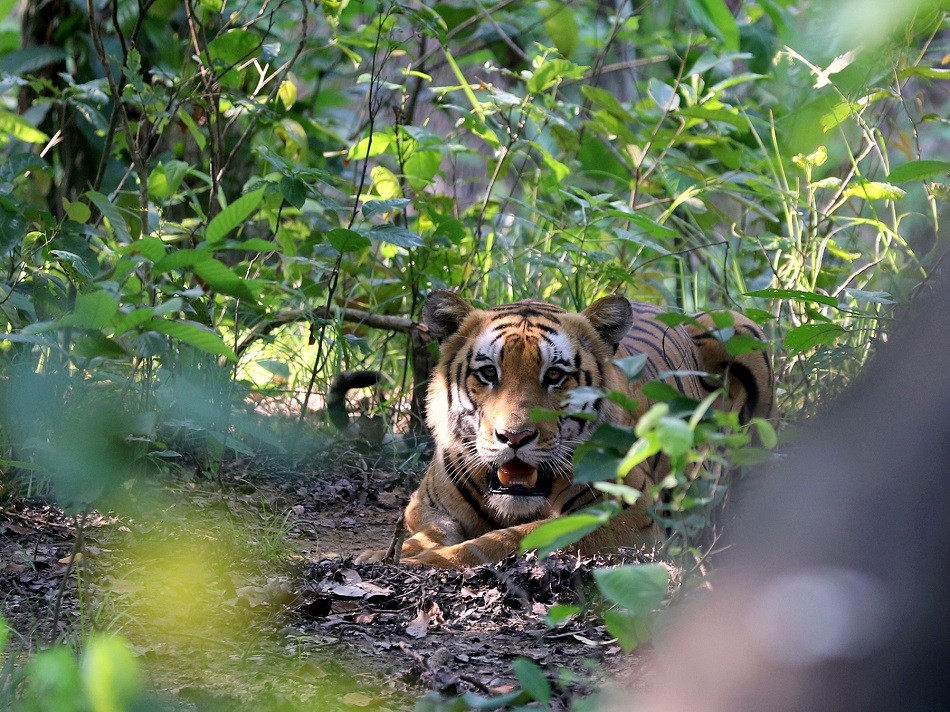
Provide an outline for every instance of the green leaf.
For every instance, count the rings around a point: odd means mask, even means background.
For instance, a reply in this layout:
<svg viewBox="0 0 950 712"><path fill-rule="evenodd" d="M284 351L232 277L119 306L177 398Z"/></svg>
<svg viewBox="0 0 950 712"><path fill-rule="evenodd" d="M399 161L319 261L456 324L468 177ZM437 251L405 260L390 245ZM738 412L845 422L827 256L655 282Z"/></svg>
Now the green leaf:
<svg viewBox="0 0 950 712"><path fill-rule="evenodd" d="M218 292L242 299L256 301L256 297L249 287L246 281L220 261L210 257L204 259L194 264L193 270L209 287Z"/></svg>
<svg viewBox="0 0 950 712"><path fill-rule="evenodd" d="M207 227L205 235L206 241L213 244L223 239L226 235L245 221L256 209L262 200L265 190L261 188L241 196L229 205L211 220Z"/></svg>
<svg viewBox="0 0 950 712"><path fill-rule="evenodd" d="M548 11L544 17L544 26L555 47L563 58L569 59L573 56L580 42L580 31L575 10L565 3L555 0L547 4Z"/></svg>
<svg viewBox="0 0 950 712"><path fill-rule="evenodd" d="M401 210L410 204L410 200L405 198L393 198L386 200L370 200L363 204L361 211L365 217L369 218L379 214L384 213Z"/></svg>
<svg viewBox="0 0 950 712"><path fill-rule="evenodd" d="M208 53L214 62L220 62L226 69L243 62L256 55L262 45L261 39L251 31L244 29L233 29L217 36L208 43Z"/></svg>
<svg viewBox="0 0 950 712"><path fill-rule="evenodd" d="M20 75L32 73L51 64L64 61L68 56L63 48L47 45L30 45L10 53L0 58L0 74ZM5 13L0 13L0 17L4 17Z"/></svg>
<svg viewBox="0 0 950 712"><path fill-rule="evenodd" d="M237 355L219 336L204 325L188 320L178 320L174 321L158 318L154 318L147 324L147 328L169 336L203 351L216 355L224 356L232 361L237 361Z"/></svg>
<svg viewBox="0 0 950 712"><path fill-rule="evenodd" d="M694 434L688 423L678 418L670 417L662 417L657 425L655 431L663 451L671 457L676 458L686 453L693 446Z"/></svg>
<svg viewBox="0 0 950 712"><path fill-rule="evenodd" d="M542 669L534 661L524 657L519 657L512 664L513 671L525 692L534 700L545 703L549 702L553 696L551 686Z"/></svg>
<svg viewBox="0 0 950 712"><path fill-rule="evenodd" d="M421 247L425 244L422 238L417 234L407 229L392 225L373 226L369 231L369 237L375 239L408 249Z"/></svg>
<svg viewBox="0 0 950 712"><path fill-rule="evenodd" d="M328 241L332 247L342 254L350 252L359 252L371 247L371 241L365 236L355 231L343 228L337 228L329 231L326 235Z"/></svg>
<svg viewBox="0 0 950 712"><path fill-rule="evenodd" d="M183 161L171 160L155 167L149 176L148 183L149 195L159 200L165 200L176 192L190 169L190 165Z"/></svg>
<svg viewBox="0 0 950 712"><path fill-rule="evenodd" d="M778 441L777 434L773 426L768 420L761 418L753 418L749 423L756 429L759 441L764 448L773 449L777 446Z"/></svg>
<svg viewBox="0 0 950 712"><path fill-rule="evenodd" d="M616 506L609 506L601 505L597 507L591 507L581 512L551 519L546 521L522 540L519 549L523 553L537 548L539 558L544 558L554 551L577 542L585 536L606 524L617 510Z"/></svg>
<svg viewBox="0 0 950 712"><path fill-rule="evenodd" d="M593 448L586 448L575 455L573 483L586 483L616 480L617 470L620 459L616 454Z"/></svg>
<svg viewBox="0 0 950 712"><path fill-rule="evenodd" d="M900 183L913 181L926 180L939 176L946 177L950 170L950 162L933 160L916 160L904 164L896 168L889 173L886 179L888 183Z"/></svg>
<svg viewBox="0 0 950 712"><path fill-rule="evenodd" d="M127 224L119 208L112 204L106 196L96 191L89 191L85 194L90 200L99 210L102 215L107 221L112 231L119 240L123 242L129 242L131 237Z"/></svg>
<svg viewBox="0 0 950 712"><path fill-rule="evenodd" d="M632 469L654 455L661 451L661 447L659 442L656 438L650 437L641 437L633 444L617 467L618 474L625 477Z"/></svg>
<svg viewBox="0 0 950 712"><path fill-rule="evenodd" d="M667 568L660 564L639 564L597 569L594 570L594 578L599 590L609 601L637 615L644 615L650 613L659 606L667 598L669 582L669 573Z"/></svg>
<svg viewBox="0 0 950 712"><path fill-rule="evenodd" d="M437 150L417 150L405 161L404 172L411 188L418 193L425 189L432 181L441 166L442 154Z"/></svg>
<svg viewBox="0 0 950 712"><path fill-rule="evenodd" d="M680 106L680 99L674 88L654 77L649 79L648 84L648 94L662 111L667 112L675 111Z"/></svg>
<svg viewBox="0 0 950 712"><path fill-rule="evenodd" d="M118 311L119 306L115 297L103 289L85 294L81 294L76 297L75 305L72 313L66 315L58 322L64 326L74 326L89 329L100 329L111 324L114 316Z"/></svg>
<svg viewBox="0 0 950 712"><path fill-rule="evenodd" d="M652 634L651 622L653 616L638 616L622 610L611 609L604 614L604 623L609 633L615 638L626 653L630 652L649 640Z"/></svg>
<svg viewBox="0 0 950 712"><path fill-rule="evenodd" d="M614 360L614 364L624 373L628 380L634 380L642 374L648 359L647 354L642 353L628 357Z"/></svg>
<svg viewBox="0 0 950 712"><path fill-rule="evenodd" d="M811 302L823 304L827 306L836 307L838 306L837 298L808 291L792 289L769 288L745 293L744 296L777 299L785 299L802 302Z"/></svg>
<svg viewBox="0 0 950 712"><path fill-rule="evenodd" d="M28 143L46 143L50 138L44 133L36 128L23 117L8 111L0 110L0 134L6 134L18 140Z"/></svg>
<svg viewBox="0 0 950 712"><path fill-rule="evenodd" d="M788 332L784 339L784 347L795 353L808 350L822 344L827 345L834 344L846 330L840 326L828 323L829 324L804 324Z"/></svg>
<svg viewBox="0 0 950 712"><path fill-rule="evenodd" d="M572 604L559 604L551 605L545 617L546 623L551 626L557 626L565 622L582 611L580 606Z"/></svg>
<svg viewBox="0 0 950 712"><path fill-rule="evenodd" d="M301 179L290 176L284 176L279 183L280 192L288 203L299 209L303 207L306 201L308 192L306 184Z"/></svg>
<svg viewBox="0 0 950 712"><path fill-rule="evenodd" d="M209 250L205 248L200 248L196 249L181 249L170 253L155 262L153 266L153 274L161 274L173 270L192 267L199 262L208 259L210 254Z"/></svg>
<svg viewBox="0 0 950 712"><path fill-rule="evenodd" d="M843 194L846 198L855 196L868 200L900 200L906 195L905 191L888 183L871 181L866 181L850 186L844 190Z"/></svg>
<svg viewBox="0 0 950 712"><path fill-rule="evenodd" d="M347 160L363 160L384 153L394 141L393 135L387 133L375 132L369 136L365 137L352 146L347 153Z"/></svg>
<svg viewBox="0 0 950 712"><path fill-rule="evenodd" d="M134 654L124 642L115 637L102 634L95 634L87 641L81 658L81 672L85 690L91 704L91 709L97 712L114 712L131 709L131 703L140 692L141 682L138 661Z"/></svg>

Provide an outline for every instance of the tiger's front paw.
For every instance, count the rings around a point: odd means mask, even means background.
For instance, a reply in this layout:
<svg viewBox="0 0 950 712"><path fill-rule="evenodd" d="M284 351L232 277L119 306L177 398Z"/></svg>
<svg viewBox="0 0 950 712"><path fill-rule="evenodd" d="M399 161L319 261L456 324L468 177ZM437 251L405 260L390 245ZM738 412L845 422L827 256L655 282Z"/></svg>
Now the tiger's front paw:
<svg viewBox="0 0 950 712"><path fill-rule="evenodd" d="M365 551L356 557L355 562L359 564L372 563L378 563L385 560L389 552L385 549L370 549Z"/></svg>

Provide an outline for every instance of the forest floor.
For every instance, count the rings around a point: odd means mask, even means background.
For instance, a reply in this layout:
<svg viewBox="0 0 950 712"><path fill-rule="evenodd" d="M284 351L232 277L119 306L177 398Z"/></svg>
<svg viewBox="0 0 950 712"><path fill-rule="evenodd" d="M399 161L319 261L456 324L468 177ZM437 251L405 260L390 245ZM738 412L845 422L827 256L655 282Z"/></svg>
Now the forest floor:
<svg viewBox="0 0 950 712"><path fill-rule="evenodd" d="M606 563L562 554L540 562L535 557L513 557L494 566L452 572L387 564L355 564L353 558L364 549L388 547L398 516L419 476L419 464L352 452L314 465L287 467L250 459L227 462L216 477L177 475L129 492L135 514L90 513L71 517L40 499L7 498L0 509L0 611L14 630L14 650L31 653L57 639L74 645L94 629L122 634L137 653L161 707L178 710L287 709L410 710L421 696L502 695L519 687L511 664L519 655L537 662L553 685L552 709L565 709L610 673L634 670L634 685L644 685L649 676L643 655L625 656L589 605L593 565ZM579 604L582 612L555 626L546 618L553 605Z"/></svg>

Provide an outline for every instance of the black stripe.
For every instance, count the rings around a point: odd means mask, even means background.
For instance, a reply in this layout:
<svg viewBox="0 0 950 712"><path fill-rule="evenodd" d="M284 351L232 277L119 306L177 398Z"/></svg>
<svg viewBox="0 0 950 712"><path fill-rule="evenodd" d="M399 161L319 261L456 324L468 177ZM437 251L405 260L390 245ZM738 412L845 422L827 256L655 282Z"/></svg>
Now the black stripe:
<svg viewBox="0 0 950 712"><path fill-rule="evenodd" d="M601 493L595 490L588 485L587 487L567 501L560 509L561 514L567 514L592 504L602 499ZM582 502L577 502L582 498L587 498Z"/></svg>

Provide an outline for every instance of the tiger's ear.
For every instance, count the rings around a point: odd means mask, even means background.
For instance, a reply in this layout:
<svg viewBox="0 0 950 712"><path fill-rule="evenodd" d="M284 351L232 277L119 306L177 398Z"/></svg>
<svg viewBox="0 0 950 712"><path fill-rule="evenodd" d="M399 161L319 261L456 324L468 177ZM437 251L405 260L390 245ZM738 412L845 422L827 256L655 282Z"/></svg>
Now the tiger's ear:
<svg viewBox="0 0 950 712"><path fill-rule="evenodd" d="M453 292L445 290L437 290L430 293L427 298L422 310L422 321L439 342L443 341L453 335L459 328L464 320L474 309L470 304Z"/></svg>
<svg viewBox="0 0 950 712"><path fill-rule="evenodd" d="M602 339L615 351L633 324L633 312L629 301L625 298L618 295L611 295L598 300L585 309L582 313L588 320Z"/></svg>

